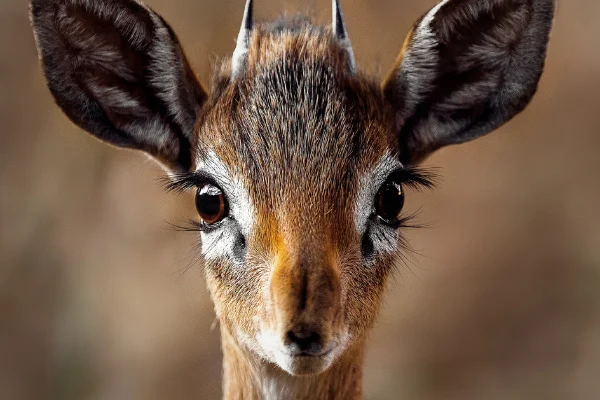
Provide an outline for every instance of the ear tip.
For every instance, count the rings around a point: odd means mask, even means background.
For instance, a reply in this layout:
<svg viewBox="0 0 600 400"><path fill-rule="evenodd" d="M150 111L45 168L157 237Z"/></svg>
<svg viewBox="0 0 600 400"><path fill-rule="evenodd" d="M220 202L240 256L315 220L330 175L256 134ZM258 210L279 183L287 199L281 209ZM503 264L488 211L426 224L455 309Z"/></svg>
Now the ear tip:
<svg viewBox="0 0 600 400"><path fill-rule="evenodd" d="M29 3L29 12L30 20L34 23L34 19L39 15L39 12L41 8L47 1L43 0L30 0Z"/></svg>
<svg viewBox="0 0 600 400"><path fill-rule="evenodd" d="M53 7L57 6L58 1L54 0L29 0L29 17L31 24L36 31L42 23L43 25L46 20L42 17L46 14L52 11Z"/></svg>
<svg viewBox="0 0 600 400"><path fill-rule="evenodd" d="M31 12L35 12L40 11L44 8L47 8L56 3L56 0L30 0L29 3L29 7L31 11Z"/></svg>
<svg viewBox="0 0 600 400"><path fill-rule="evenodd" d="M44 11L44 6L48 5L49 1L45 0L31 0L29 3L29 19L37 49L38 49L38 57L42 60L42 44L43 36L44 18L41 17Z"/></svg>

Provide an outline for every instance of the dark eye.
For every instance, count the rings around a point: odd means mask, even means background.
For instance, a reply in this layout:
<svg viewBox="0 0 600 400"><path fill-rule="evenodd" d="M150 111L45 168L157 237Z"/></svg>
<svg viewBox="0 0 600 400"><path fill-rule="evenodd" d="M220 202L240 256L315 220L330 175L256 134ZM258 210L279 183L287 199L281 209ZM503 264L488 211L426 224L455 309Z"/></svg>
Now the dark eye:
<svg viewBox="0 0 600 400"><path fill-rule="evenodd" d="M391 181L387 181L380 189L375 198L375 214L386 222L392 224L398 221L400 213L404 205L404 194L401 185Z"/></svg>
<svg viewBox="0 0 600 400"><path fill-rule="evenodd" d="M210 225L217 223L226 217L228 213L228 205L222 190L215 186L210 184L206 184L197 190L195 201L196 208L201 218L205 224Z"/></svg>

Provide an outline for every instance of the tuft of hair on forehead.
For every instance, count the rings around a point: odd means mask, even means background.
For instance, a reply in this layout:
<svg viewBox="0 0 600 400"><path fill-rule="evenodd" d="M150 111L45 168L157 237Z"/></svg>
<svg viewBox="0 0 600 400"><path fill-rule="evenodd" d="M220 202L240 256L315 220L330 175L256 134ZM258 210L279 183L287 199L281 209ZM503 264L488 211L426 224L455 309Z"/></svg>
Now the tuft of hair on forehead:
<svg viewBox="0 0 600 400"><path fill-rule="evenodd" d="M211 84L213 100L221 95L225 89L231 86L239 85L246 81L251 80L261 71L287 60L289 62L314 61L318 60L332 68L339 74L349 79L359 81L377 88L379 87L380 77L360 73L349 69L348 53L333 36L331 27L313 25L309 17L303 14L290 17L283 17L274 21L256 24L253 28L252 35L249 42L247 66L239 78L230 83L231 71L231 58L221 59L214 70Z"/></svg>
<svg viewBox="0 0 600 400"><path fill-rule="evenodd" d="M325 62L339 71L336 72L353 75L347 68L348 64L347 54L334 38L330 28L312 25L307 19L297 17L289 20L279 20L273 23L264 24L261 28L256 30L250 47L248 56L247 75L251 76L259 72L261 68L268 68L272 65L280 63L281 60L300 61L313 59Z"/></svg>
<svg viewBox="0 0 600 400"><path fill-rule="evenodd" d="M285 52L289 54L290 50L298 56L320 56L336 63L341 67L347 67L347 55L344 50L334 38L330 27L314 25L308 16L302 14L290 17L282 17L273 21L258 23L253 26L248 49L248 62L245 71L241 76L242 79L254 70L253 66L262 65L281 57ZM231 58L226 58L219 61L213 79L220 80L225 78L229 79L231 74Z"/></svg>

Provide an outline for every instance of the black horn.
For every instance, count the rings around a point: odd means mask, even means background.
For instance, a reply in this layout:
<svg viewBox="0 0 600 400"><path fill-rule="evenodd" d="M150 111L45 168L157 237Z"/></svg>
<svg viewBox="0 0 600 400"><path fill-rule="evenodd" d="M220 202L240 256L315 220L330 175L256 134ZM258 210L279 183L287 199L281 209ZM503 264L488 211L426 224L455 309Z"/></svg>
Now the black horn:
<svg viewBox="0 0 600 400"><path fill-rule="evenodd" d="M339 0L332 0L332 29L334 37L338 42L342 48L346 51L348 60L349 68L353 73L356 69L356 63L351 43L347 33L343 16L339 2Z"/></svg>

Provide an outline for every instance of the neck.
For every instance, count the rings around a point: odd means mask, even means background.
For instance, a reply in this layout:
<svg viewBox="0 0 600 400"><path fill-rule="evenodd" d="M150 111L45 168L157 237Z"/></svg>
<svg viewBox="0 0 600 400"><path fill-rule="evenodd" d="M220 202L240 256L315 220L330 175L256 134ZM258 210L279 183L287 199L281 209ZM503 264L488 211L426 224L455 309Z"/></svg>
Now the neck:
<svg viewBox="0 0 600 400"><path fill-rule="evenodd" d="M223 368L223 385L224 399L316 399L360 399L362 394L362 369L364 349L364 341L360 341L357 345L350 349L326 371L321 374L309 376L293 376L282 370L277 366L261 359L253 353L240 346L231 334L222 325L222 345L224 357Z"/></svg>

